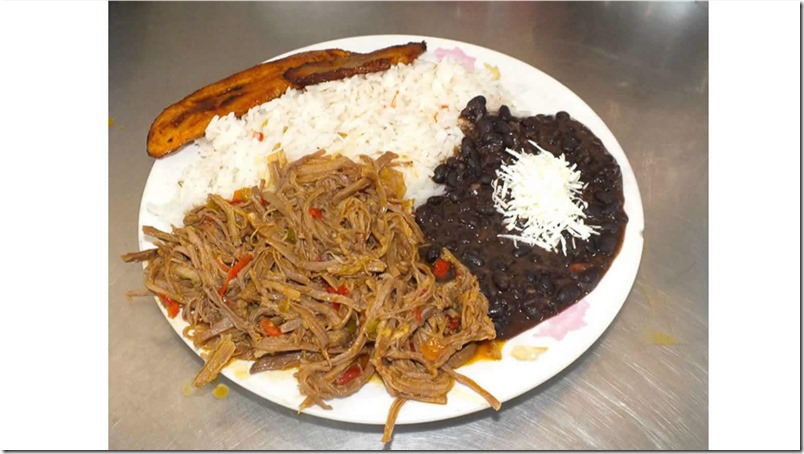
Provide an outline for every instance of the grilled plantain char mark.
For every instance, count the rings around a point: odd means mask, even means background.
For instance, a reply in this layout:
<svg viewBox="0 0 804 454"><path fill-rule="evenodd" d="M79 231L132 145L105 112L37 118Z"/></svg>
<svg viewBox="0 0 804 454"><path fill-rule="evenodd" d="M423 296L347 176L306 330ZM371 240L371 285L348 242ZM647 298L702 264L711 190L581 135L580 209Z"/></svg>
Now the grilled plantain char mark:
<svg viewBox="0 0 804 454"><path fill-rule="evenodd" d="M331 60L308 63L286 70L283 77L297 86L306 86L334 80L338 80L355 75L383 71L388 69L392 66L400 63L409 64L426 51L426 42L412 42L407 44L388 47L364 54L356 53L344 57Z"/></svg>
<svg viewBox="0 0 804 454"><path fill-rule="evenodd" d="M321 62L349 56L351 52L339 49L328 49L300 53L274 61L257 65L197 90L180 101L166 108L152 123L147 139L147 151L150 156L160 158L175 151L185 144L203 136L207 126L215 115L223 116L233 111L238 118L254 107L280 96L294 85L282 76L287 69L313 62Z"/></svg>
<svg viewBox="0 0 804 454"><path fill-rule="evenodd" d="M165 109L152 123L147 139L147 152L151 157L160 158L178 150L182 146L203 136L209 123L216 115L223 116L233 112L238 118L254 107L281 96L290 88L301 88L305 86L349 77L355 75L383 71L398 63L409 64L426 51L426 42L405 44L388 47L364 54L354 53L339 49L329 49L303 52L274 61L261 64L235 74L198 90Z"/></svg>

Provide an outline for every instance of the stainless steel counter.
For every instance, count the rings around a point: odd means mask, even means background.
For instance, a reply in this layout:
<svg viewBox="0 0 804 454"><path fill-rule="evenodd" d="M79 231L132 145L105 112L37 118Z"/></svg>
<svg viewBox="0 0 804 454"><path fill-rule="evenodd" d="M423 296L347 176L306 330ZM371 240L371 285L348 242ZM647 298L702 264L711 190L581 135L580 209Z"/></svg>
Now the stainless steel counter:
<svg viewBox="0 0 804 454"><path fill-rule="evenodd" d="M707 289L708 109L708 6L702 3L365 3L111 3L109 7L109 319L109 441L111 449L379 449L382 427L340 423L297 414L231 384L229 397L218 400L208 391L185 396L182 389L202 364L169 327L154 304L126 302L125 291L142 288L141 267L120 261L120 254L137 249L137 219L140 198L153 160L144 153L147 129L162 108L203 85L281 53L331 39L370 34L418 34L470 42L508 54L548 73L584 99L609 126L628 156L640 186L645 212L644 252L636 283L617 318L596 344L562 373L535 389L503 405L499 414L489 410L449 421L397 427L391 449L707 449L708 313Z"/></svg>

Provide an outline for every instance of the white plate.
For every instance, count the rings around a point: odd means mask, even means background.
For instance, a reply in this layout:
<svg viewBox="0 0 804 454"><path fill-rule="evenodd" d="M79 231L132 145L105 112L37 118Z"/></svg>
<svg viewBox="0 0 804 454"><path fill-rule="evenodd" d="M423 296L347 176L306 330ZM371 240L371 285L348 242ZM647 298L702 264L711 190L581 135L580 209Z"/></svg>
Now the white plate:
<svg viewBox="0 0 804 454"><path fill-rule="evenodd" d="M465 43L429 37L400 35L382 35L350 38L321 43L287 53L276 58L307 50L337 47L353 51L365 52L392 45L425 40L429 51L419 58L434 60L434 50L459 48L469 56L476 58L475 68L482 68L484 63L497 66L501 72L501 81L514 98L519 111L552 114L563 110L588 127L604 144L620 165L622 171L626 213L629 219L622 248L610 269L593 292L563 313L505 343L502 360L476 362L459 369L494 395L503 403L538 386L571 364L596 341L610 324L624 303L636 277L643 246L643 213L639 191L631 166L616 139L604 123L589 106L570 90L546 74L520 61L495 51ZM384 424L392 399L379 381L370 381L357 393L347 398L329 401L334 409L308 408L303 412L324 418L357 423ZM155 162L145 187L139 217L140 230L139 243L142 249L154 247L140 232L144 224L167 230L171 227L144 208L149 204L164 202L165 195L173 192L177 181L185 166L192 165L197 154L184 152ZM303 399L292 371L265 372L251 377L248 373L249 362L238 361L223 370L223 374L237 384L273 402L295 410ZM448 396L448 405L407 402L398 415L397 425L442 420L475 412L489 407L486 401L464 386L457 384ZM517 360L512 354L533 347L547 347L535 360ZM158 305L175 331L180 335L186 323L179 318L169 319L163 307ZM191 342L182 336L186 344L198 354Z"/></svg>

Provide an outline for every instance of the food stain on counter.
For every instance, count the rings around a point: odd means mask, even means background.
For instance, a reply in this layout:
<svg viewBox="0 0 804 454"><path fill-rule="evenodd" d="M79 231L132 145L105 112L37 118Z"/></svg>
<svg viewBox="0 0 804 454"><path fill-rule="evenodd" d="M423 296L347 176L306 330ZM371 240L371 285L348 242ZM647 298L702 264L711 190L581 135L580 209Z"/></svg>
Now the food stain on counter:
<svg viewBox="0 0 804 454"><path fill-rule="evenodd" d="M183 383L181 392L184 397L190 397L194 395L206 395L209 391L209 387L195 388L190 381ZM226 398L229 394L229 387L224 384L217 384L211 391L212 396L216 399L222 399Z"/></svg>
<svg viewBox="0 0 804 454"><path fill-rule="evenodd" d="M534 337L550 337L556 340L563 340L566 335L570 332L581 328L587 325L584 317L589 307L588 301L584 299L571 306L560 314L546 321L540 325L534 335Z"/></svg>
<svg viewBox="0 0 804 454"><path fill-rule="evenodd" d="M212 393L213 397L217 399L222 399L226 398L229 394L229 387L224 384L219 384L213 389Z"/></svg>
<svg viewBox="0 0 804 454"><path fill-rule="evenodd" d="M109 117L108 120L108 126L110 130L116 123L115 120L111 117ZM123 125L118 124L117 127L117 129L124 129Z"/></svg>
<svg viewBox="0 0 804 454"><path fill-rule="evenodd" d="M665 346L681 344L681 341L670 335L661 331L653 330L649 330L647 337L647 342L652 345Z"/></svg>
<svg viewBox="0 0 804 454"><path fill-rule="evenodd" d="M635 283L642 291L652 313L653 327L649 327L644 335L644 341L647 345L662 346L666 346L683 344L683 342L667 332L673 329L661 329L656 327L656 325L663 325L669 328L671 327L670 320L665 317L661 317L661 311L666 304L666 295L654 288L646 285L639 281ZM663 318L665 318L664 323L657 323Z"/></svg>

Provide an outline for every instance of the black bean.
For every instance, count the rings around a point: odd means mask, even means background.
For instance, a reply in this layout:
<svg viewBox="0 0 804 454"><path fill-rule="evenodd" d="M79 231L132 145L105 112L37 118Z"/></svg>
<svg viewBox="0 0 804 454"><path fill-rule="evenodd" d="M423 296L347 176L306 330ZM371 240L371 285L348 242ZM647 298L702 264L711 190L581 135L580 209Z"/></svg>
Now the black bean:
<svg viewBox="0 0 804 454"><path fill-rule="evenodd" d="M526 303L523 307L523 311L526 316L529 320L540 320L542 315L538 303L534 302Z"/></svg>
<svg viewBox="0 0 804 454"><path fill-rule="evenodd" d="M572 153L576 151L581 143L573 136L568 136L563 139L561 146L562 150L566 153Z"/></svg>
<svg viewBox="0 0 804 454"><path fill-rule="evenodd" d="M481 96L477 96L468 102L466 107L461 112L460 116L465 118L471 122L475 123L487 113L486 108L486 101L485 97Z"/></svg>
<svg viewBox="0 0 804 454"><path fill-rule="evenodd" d="M481 185L478 183L473 183L469 185L468 190L470 195L475 197L479 194L481 189Z"/></svg>
<svg viewBox="0 0 804 454"><path fill-rule="evenodd" d="M512 253L513 257L517 258L521 258L527 255L532 251L532 247L530 246L525 245L521 245L518 247L514 248Z"/></svg>
<svg viewBox="0 0 804 454"><path fill-rule="evenodd" d="M505 338L553 315L595 288L609 265L628 218L623 210L621 173L618 165L592 133L563 111L552 116L540 115L527 118L509 118L511 109L503 108L496 112L489 112L476 100L474 110L467 105L466 111L476 119L468 128L457 153L432 175L433 180L447 185L447 193L417 209L416 220L430 244L443 245L464 262L478 278L481 290L487 297L497 335ZM531 139L553 155L566 154L568 160L577 166L588 185L583 192L589 225L597 226L599 233L586 240L567 241L567 254L555 254L521 243L516 246L509 240L500 238L502 217L493 206L491 186L500 165L513 160L503 149L507 147L529 153L539 153ZM572 271L565 267L572 263L589 263L589 268L574 267ZM432 260L423 247L420 251L421 261Z"/></svg>
<svg viewBox="0 0 804 454"><path fill-rule="evenodd" d="M477 130L478 134L482 137L484 135L489 133L493 131L495 119L497 117L489 116L484 116L477 124Z"/></svg>
<svg viewBox="0 0 804 454"><path fill-rule="evenodd" d="M481 137L481 144L479 148L482 150L488 150L492 153L498 153L503 150L504 146L502 136L493 132L489 132Z"/></svg>
<svg viewBox="0 0 804 454"><path fill-rule="evenodd" d="M448 187L454 188L458 187L463 179L460 173L456 170L449 170L446 177L446 183Z"/></svg>
<svg viewBox="0 0 804 454"><path fill-rule="evenodd" d="M612 203L616 200L617 196L616 194L612 192L603 191L599 191L595 193L595 199L606 204Z"/></svg>
<svg viewBox="0 0 804 454"><path fill-rule="evenodd" d="M447 173L449 169L447 165L443 164L439 164L434 170L434 173L432 179L435 183L439 184L443 184L445 181Z"/></svg>
<svg viewBox="0 0 804 454"><path fill-rule="evenodd" d="M504 307L500 300L494 300L489 306L488 315L493 319L502 317L505 311Z"/></svg>
<svg viewBox="0 0 804 454"><path fill-rule="evenodd" d="M461 258L463 262L473 265L477 267L481 267L485 265L485 261L480 254L472 250L468 250L463 253Z"/></svg>
<svg viewBox="0 0 804 454"><path fill-rule="evenodd" d="M528 140L525 143L525 149L531 153L535 151L535 150L529 142L531 140L537 140L539 136L537 127L527 127L527 125L524 129L524 138Z"/></svg>
<svg viewBox="0 0 804 454"><path fill-rule="evenodd" d="M575 259L577 258L570 255L564 255L563 258L563 265L565 268L575 261L578 261ZM565 237L568 251L571 250L572 246L572 241L570 238L566 238L570 235L566 232L562 235Z"/></svg>
<svg viewBox="0 0 804 454"><path fill-rule="evenodd" d="M553 283L547 275L543 275L538 282L537 291L541 294L545 296L550 296L555 292L555 287Z"/></svg>
<svg viewBox="0 0 804 454"><path fill-rule="evenodd" d="M464 137L461 142L460 151L461 155L466 154L469 150L474 149L475 149L475 144L473 140L469 137Z"/></svg>
<svg viewBox="0 0 804 454"><path fill-rule="evenodd" d="M590 217L594 218L599 217L602 213L602 207L601 205L593 204L589 204L585 210L586 214Z"/></svg>
<svg viewBox="0 0 804 454"><path fill-rule="evenodd" d="M459 188L454 190L449 193L448 193L447 197L451 202L455 203L459 201L464 197L465 191Z"/></svg>
<svg viewBox="0 0 804 454"><path fill-rule="evenodd" d="M465 155L463 155L467 166L472 170L475 175L481 172L481 161L480 156L476 149L472 148L472 149L468 151Z"/></svg>
<svg viewBox="0 0 804 454"><path fill-rule="evenodd" d="M463 220L463 223L473 229L477 229L479 227L480 223L479 219L471 215L466 215Z"/></svg>
<svg viewBox="0 0 804 454"><path fill-rule="evenodd" d="M507 121L513 119L510 109L507 105L502 105L499 110L498 112L498 116L503 119Z"/></svg>
<svg viewBox="0 0 804 454"><path fill-rule="evenodd" d="M555 145L559 137L559 133L558 130L539 130L539 136L537 142L541 148L546 149L550 146Z"/></svg>
<svg viewBox="0 0 804 454"><path fill-rule="evenodd" d="M512 149L519 148L517 147L518 141L516 135L512 132L507 132L509 133L504 133L502 137L503 139L503 145L507 148Z"/></svg>
<svg viewBox="0 0 804 454"><path fill-rule="evenodd" d="M532 320L540 320L544 318L544 316L553 312L553 308L549 301L543 298L536 297L525 301L523 304L523 311L528 318Z"/></svg>
<svg viewBox="0 0 804 454"><path fill-rule="evenodd" d="M602 190L609 190L613 189L614 183L608 179L608 177L601 173L596 174L590 183L598 187Z"/></svg>
<svg viewBox="0 0 804 454"><path fill-rule="evenodd" d="M505 273L499 271L492 274L492 278L494 283L499 289L504 291L510 289L510 277Z"/></svg>
<svg viewBox="0 0 804 454"><path fill-rule="evenodd" d="M491 264L491 268L502 271L507 271L511 263L512 263L510 259L500 257L495 258Z"/></svg>
<svg viewBox="0 0 804 454"><path fill-rule="evenodd" d="M506 321L492 318L492 321L494 326L495 332L496 332L498 336L501 336L504 331L506 327Z"/></svg>
<svg viewBox="0 0 804 454"><path fill-rule="evenodd" d="M595 242L599 251L607 255L611 255L615 250L617 246L617 239L612 233L608 232L604 232L599 235Z"/></svg>
<svg viewBox="0 0 804 454"><path fill-rule="evenodd" d="M481 145L480 151L484 154L481 155L481 165L484 167L483 172L491 175L496 176L496 171L499 166L502 160L498 152L501 150L495 151L490 147L486 145Z"/></svg>
<svg viewBox="0 0 804 454"><path fill-rule="evenodd" d="M564 286L560 288L557 294L556 299L559 304L567 304L575 301L581 296L581 290L576 284L572 283Z"/></svg>
<svg viewBox="0 0 804 454"><path fill-rule="evenodd" d="M524 127L528 128L532 128L537 127L539 123L536 117L527 117L523 119L522 119L521 123Z"/></svg>
<svg viewBox="0 0 804 454"><path fill-rule="evenodd" d="M607 215L613 213L619 209L620 205L619 201L616 201L602 206L602 214Z"/></svg>
<svg viewBox="0 0 804 454"><path fill-rule="evenodd" d="M554 129L558 127L556 119L554 116L546 115L537 115L537 119L539 119L541 124L546 128L550 128Z"/></svg>
<svg viewBox="0 0 804 454"><path fill-rule="evenodd" d="M430 263L436 262L434 261L439 258L441 252L439 247L435 246L428 247L425 253L425 259Z"/></svg>
<svg viewBox="0 0 804 454"><path fill-rule="evenodd" d="M511 126L503 119L498 117L494 123L493 128L495 132L502 134L506 134L512 131Z"/></svg>
<svg viewBox="0 0 804 454"><path fill-rule="evenodd" d="M425 203L425 207L429 205L436 206L440 205L444 202L445 198L444 196L432 196L430 197L429 197L426 204ZM421 210L421 207L417 212L418 214Z"/></svg>
<svg viewBox="0 0 804 454"><path fill-rule="evenodd" d="M484 108L485 110L486 103L486 99L483 95L478 95L473 98L467 103L467 107L480 108Z"/></svg>
<svg viewBox="0 0 804 454"><path fill-rule="evenodd" d="M479 213L487 216L495 213L496 212L496 208L494 207L492 203L478 203L476 209Z"/></svg>
<svg viewBox="0 0 804 454"><path fill-rule="evenodd" d="M587 270L580 275L579 280L584 283L590 285L596 285L600 278L600 273L596 268L592 268Z"/></svg>

